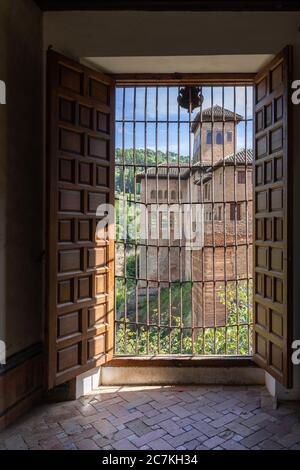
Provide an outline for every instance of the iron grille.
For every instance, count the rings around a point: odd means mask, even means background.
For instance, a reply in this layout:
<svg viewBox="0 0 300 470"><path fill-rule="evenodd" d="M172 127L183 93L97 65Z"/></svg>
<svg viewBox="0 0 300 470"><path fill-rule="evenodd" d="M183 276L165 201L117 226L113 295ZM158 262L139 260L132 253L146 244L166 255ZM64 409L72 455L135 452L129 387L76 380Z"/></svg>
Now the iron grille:
<svg viewBox="0 0 300 470"><path fill-rule="evenodd" d="M115 352L120 355L252 355L252 131L252 86L202 86L203 103L192 111L181 108L178 103L179 88L175 86L154 86L118 87L116 91L116 158L115 162L117 231L116 248L116 283Z"/></svg>

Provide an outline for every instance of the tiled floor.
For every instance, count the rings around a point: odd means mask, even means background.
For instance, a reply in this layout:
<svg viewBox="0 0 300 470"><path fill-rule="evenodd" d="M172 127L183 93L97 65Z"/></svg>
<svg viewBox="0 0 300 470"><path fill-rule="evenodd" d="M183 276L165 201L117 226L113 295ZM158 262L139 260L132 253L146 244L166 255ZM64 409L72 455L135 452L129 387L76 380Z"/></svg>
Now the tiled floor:
<svg viewBox="0 0 300 470"><path fill-rule="evenodd" d="M260 387L193 386L145 387L103 387L91 395L76 401L58 404L50 404L38 406L15 424L0 434L0 449L118 449L122 450L137 449L171 450L200 449L300 449L300 404L282 404L275 410L264 388Z"/></svg>

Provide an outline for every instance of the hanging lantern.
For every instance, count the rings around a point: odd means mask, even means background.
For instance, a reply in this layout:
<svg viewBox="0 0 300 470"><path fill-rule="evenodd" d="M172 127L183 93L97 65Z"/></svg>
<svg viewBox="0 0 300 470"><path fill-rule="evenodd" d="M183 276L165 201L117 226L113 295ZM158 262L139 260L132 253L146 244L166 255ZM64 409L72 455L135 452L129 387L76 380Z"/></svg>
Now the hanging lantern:
<svg viewBox="0 0 300 470"><path fill-rule="evenodd" d="M193 86L184 86L186 87L181 87L179 91L179 95L177 100L180 107L187 109L188 112L193 112L194 109L201 106L204 100L204 98L202 94L202 89L201 87Z"/></svg>

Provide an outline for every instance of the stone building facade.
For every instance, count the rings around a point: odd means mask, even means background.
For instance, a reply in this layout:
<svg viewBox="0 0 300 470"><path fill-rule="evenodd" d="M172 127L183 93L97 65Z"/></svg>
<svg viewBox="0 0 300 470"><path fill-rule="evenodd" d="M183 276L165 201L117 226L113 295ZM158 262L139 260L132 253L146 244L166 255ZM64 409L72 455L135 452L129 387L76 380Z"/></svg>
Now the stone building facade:
<svg viewBox="0 0 300 470"><path fill-rule="evenodd" d="M161 165L156 168L148 168L147 173L137 176L141 186L141 202L147 205L148 239L141 248L139 265L140 269L139 276L142 280L147 280L155 286L157 282L192 282L192 306L194 326L204 327L223 326L227 323L225 308L220 301L220 292L226 292L226 286L232 286L232 282L248 282L252 274L252 150L241 149L235 153L236 128L243 117L216 105L204 111L196 117L192 125L194 140L193 164L189 166L169 166ZM186 207L193 208L193 217L187 219L185 224L176 224L184 211ZM191 245L186 235L186 224L190 224L190 232L197 232ZM196 210L198 214L197 220L194 216Z"/></svg>

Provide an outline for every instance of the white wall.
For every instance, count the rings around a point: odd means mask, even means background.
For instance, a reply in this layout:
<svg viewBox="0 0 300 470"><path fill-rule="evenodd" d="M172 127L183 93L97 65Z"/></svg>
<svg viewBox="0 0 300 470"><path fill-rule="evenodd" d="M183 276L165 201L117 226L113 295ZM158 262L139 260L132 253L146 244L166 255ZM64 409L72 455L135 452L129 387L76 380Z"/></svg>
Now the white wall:
<svg viewBox="0 0 300 470"><path fill-rule="evenodd" d="M51 44L62 51L78 57L135 56L206 55L276 53L288 43L299 42L300 12L261 13L253 12L148 12L47 12L44 17L44 28L45 47Z"/></svg>
<svg viewBox="0 0 300 470"><path fill-rule="evenodd" d="M76 58L114 56L148 56L258 54L275 54L287 44L294 45L294 79L300 79L300 12L205 12L52 12L44 14L44 50L51 44L59 51ZM295 214L300 214L300 187L297 183L300 179L300 131L300 106L294 106L293 114L295 131L293 139L294 157L294 206ZM294 217L294 268L295 272L294 295L295 338L300 338L300 291L295 278L299 279L300 249L298 241L300 237L300 217ZM295 383L300 385L300 366L295 371Z"/></svg>

